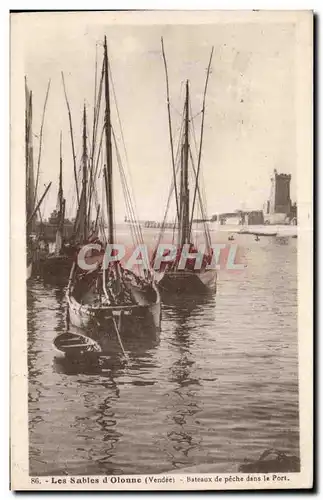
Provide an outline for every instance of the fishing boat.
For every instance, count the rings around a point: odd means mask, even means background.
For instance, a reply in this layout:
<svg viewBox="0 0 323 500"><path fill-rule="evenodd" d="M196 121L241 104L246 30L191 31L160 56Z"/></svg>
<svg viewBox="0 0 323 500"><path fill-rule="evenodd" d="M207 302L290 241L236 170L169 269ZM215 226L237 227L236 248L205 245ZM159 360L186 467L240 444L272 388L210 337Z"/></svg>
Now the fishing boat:
<svg viewBox="0 0 323 500"><path fill-rule="evenodd" d="M98 142L96 154L103 158L102 173L102 193L106 209L99 212L99 206L96 205L99 233L99 245L103 251L98 252L96 264L94 270L85 270L80 267L77 262L73 263L67 287L67 297L69 320L72 325L86 330L86 335L91 336L96 335L97 328L105 332L105 337L110 334L115 334L124 353L122 336L129 332L132 336L138 330L150 328L154 331L159 330L161 313L160 298L151 269L140 269L137 273L124 267L121 261L117 260L107 263L103 255L116 241L114 217L115 210L113 196L113 143L115 149L126 205L127 215L131 222L131 231L135 245L143 244L141 229L138 221L134 216L134 207L131 202L129 190L126 181L114 130L111 123L110 98L110 82L109 77L111 70L109 64L107 50L107 42L105 37L104 42L104 53L100 85L95 108L96 123L94 129L98 132L100 120L101 101L103 101L102 132L101 136L102 140L97 141L97 135L94 133L92 145ZM83 178L78 217L86 238L92 203L98 198L94 183L100 177L95 171L91 171L88 177L87 172L88 158L85 146L83 152Z"/></svg>
<svg viewBox="0 0 323 500"><path fill-rule="evenodd" d="M38 186L41 155L42 135L46 106L49 90L49 84L47 89L40 133L40 140L36 180L34 174L34 159L33 140L32 121L33 97L32 92L28 87L26 77L25 79L25 96L26 100L25 113L25 146L26 186L26 193L25 197L26 203L25 211L26 215L26 279L28 280L32 275L34 266L38 264L40 257L40 244L39 239L36 233L36 224L37 214L40 214L40 207L49 190L51 183L49 183L39 201L37 201L37 192Z"/></svg>
<svg viewBox="0 0 323 500"><path fill-rule="evenodd" d="M174 194L176 205L176 218L174 226L172 243L176 245L177 249L176 256L173 261L165 263L162 269L155 269L156 280L159 287L164 290L178 294L201 293L216 289L216 269L209 268L212 260L212 249L210 233L207 220L205 196L201 188L201 162L205 109L205 102L213 51L212 50L207 72L203 101L199 150L197 152L197 166L194 160L193 148L191 144L192 139L195 135L190 97L190 83L186 81L185 100L176 157L174 153L174 140L172 130L168 75L164 46L162 38L162 52L165 70L167 99L168 119L173 178L162 226L155 251L152 260L152 266L156 263L157 250L164 235L170 202L170 197ZM199 211L205 245L201 265L196 267L197 260L193 258L197 253L197 238L194 242L194 231L193 227L195 211ZM181 263L183 251L191 256L186 261L184 267ZM190 200L190 177L193 185L193 196Z"/></svg>
<svg viewBox="0 0 323 500"><path fill-rule="evenodd" d="M62 133L60 136L60 151L59 174L59 183L56 209L51 216L56 226L56 233L54 245L54 251L48 254L42 262L41 269L41 274L46 281L57 284L67 284L68 278L77 250L76 244L73 244L76 240L75 222L73 230L72 241L66 241L64 237L64 229L66 202L63 192L63 169L62 146Z"/></svg>

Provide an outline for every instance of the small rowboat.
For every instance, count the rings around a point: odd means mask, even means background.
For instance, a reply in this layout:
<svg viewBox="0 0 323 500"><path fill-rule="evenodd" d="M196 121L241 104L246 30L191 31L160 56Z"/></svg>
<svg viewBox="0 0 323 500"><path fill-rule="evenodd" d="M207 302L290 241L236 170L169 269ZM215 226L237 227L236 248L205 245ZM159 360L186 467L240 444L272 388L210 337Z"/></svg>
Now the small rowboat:
<svg viewBox="0 0 323 500"><path fill-rule="evenodd" d="M80 355L88 353L100 353L101 351L99 344L92 339L88 337L83 335L66 332L57 336L54 340L53 343L57 350L66 354L73 355Z"/></svg>

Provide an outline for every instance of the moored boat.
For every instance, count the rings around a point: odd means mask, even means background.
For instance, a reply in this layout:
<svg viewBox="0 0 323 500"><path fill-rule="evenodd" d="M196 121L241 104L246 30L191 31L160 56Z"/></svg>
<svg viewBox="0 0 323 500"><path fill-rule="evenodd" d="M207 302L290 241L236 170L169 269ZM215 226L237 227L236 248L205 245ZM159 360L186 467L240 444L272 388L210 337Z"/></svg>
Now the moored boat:
<svg viewBox="0 0 323 500"><path fill-rule="evenodd" d="M56 210L53 212L52 217L56 226L56 235L54 247L54 251L47 254L41 262L41 274L45 281L57 284L67 284L67 282L71 267L76 254L76 250L68 241L64 241L64 228L66 201L63 192L63 169L62 146L62 133L60 136L60 151L59 184Z"/></svg>
<svg viewBox="0 0 323 500"><path fill-rule="evenodd" d="M71 324L84 330L88 336L95 336L97 328L104 331L106 336L112 334L116 336L124 355L122 336L128 334L135 335L137 331L144 329L158 330L160 326L161 313L160 296L154 281L153 272L149 269L142 269L140 274L136 274L132 271L124 268L121 261L114 259L110 262L101 256L115 245L115 233L113 192L112 137L118 154L117 145L111 123L110 108L109 77L109 67L106 38L104 44L104 56L100 88L104 88L105 107L103 121L103 131L105 142L105 151L101 150L102 140L99 144L97 154L105 156L103 162L103 191L105 196L107 220L104 220L104 215L102 210L98 222L100 237L96 244L102 247L96 263L91 270L83 269L78 263L74 262L71 271L66 294L68 306L69 320ZM82 192L80 197L79 216L84 228L88 227L89 215L91 211L88 181L86 173L87 161L86 148L83 148L83 177ZM125 185L125 178L122 177L128 215L132 222L132 230L136 244L143 243L140 227L134 217L134 212L130 198L129 191ZM96 199L94 184L97 175L92 171L92 180L90 184L92 191L92 201ZM95 129L98 129L100 102L103 96L99 93L97 108ZM125 175L119 162L120 175Z"/></svg>
<svg viewBox="0 0 323 500"><path fill-rule="evenodd" d="M103 269L95 270L92 274L84 273L79 273L73 268L67 291L67 298L69 309L69 321L76 327L85 329L89 332L99 327L111 332L133 332L151 328L159 329L160 325L160 299L158 290L152 281L138 280L136 275L128 274L117 264L123 276L116 280L115 275L115 270L111 269L106 274ZM104 290L103 280L110 282L110 290ZM117 293L112 293L111 286L111 279L115 287L120 287Z"/></svg>
<svg viewBox="0 0 323 500"><path fill-rule="evenodd" d="M213 51L212 50L207 72L203 99L200 143L197 158L197 165L195 166L191 145L191 139L194 135L193 117L191 109L189 81L186 81L186 94L176 158L174 152L169 92L167 64L162 39L162 51L165 69L168 111L169 134L173 173L173 180L162 227L152 261L154 266L157 249L165 231L171 193L174 192L176 207L176 220L174 224L173 241L177 248L176 256L173 261L165 263L162 270L155 267L155 274L158 285L161 289L180 294L201 293L216 289L216 283L217 275L216 270L211 267L213 253L205 206L200 183L201 160L205 109L205 102ZM198 259L197 241L193 242L194 234L193 224L195 211L200 211L203 228L204 241L203 246L203 259ZM189 181L190 175L193 179L193 197L190 201L190 185ZM184 265L182 265L183 251L186 255Z"/></svg>

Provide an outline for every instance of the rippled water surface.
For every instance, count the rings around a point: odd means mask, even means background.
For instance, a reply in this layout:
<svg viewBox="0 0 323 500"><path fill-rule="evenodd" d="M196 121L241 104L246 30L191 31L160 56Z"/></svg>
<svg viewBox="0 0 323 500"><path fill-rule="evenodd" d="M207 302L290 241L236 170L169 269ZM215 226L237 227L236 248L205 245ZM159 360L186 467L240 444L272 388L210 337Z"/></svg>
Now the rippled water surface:
<svg viewBox="0 0 323 500"><path fill-rule="evenodd" d="M163 304L162 327L159 337L143 336L123 342L131 362L127 365L123 362L116 345L112 347L111 357L102 358L100 365L72 363L56 351L52 343L56 335L66 330L64 289L47 285L36 279L28 283L29 403L30 455L30 473L38 475L71 474L110 474L157 473L201 464L240 463L246 458L255 459L267 448L276 448L298 455L299 439L298 424L297 297L297 240L265 237L258 243L248 234L236 241L243 246L247 266L240 272L220 271L217 294L207 298Z"/></svg>

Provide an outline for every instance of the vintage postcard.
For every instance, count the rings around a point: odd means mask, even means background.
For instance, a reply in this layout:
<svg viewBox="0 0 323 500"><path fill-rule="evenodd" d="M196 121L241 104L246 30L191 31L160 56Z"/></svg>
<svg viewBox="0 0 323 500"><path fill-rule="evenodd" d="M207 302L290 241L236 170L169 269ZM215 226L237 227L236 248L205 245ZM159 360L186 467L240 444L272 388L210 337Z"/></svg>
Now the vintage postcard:
<svg viewBox="0 0 323 500"><path fill-rule="evenodd" d="M172 11L96 12L11 12L11 489L18 490L228 490L312 488L313 475L313 318L312 305L313 155L313 15L311 11Z"/></svg>

